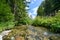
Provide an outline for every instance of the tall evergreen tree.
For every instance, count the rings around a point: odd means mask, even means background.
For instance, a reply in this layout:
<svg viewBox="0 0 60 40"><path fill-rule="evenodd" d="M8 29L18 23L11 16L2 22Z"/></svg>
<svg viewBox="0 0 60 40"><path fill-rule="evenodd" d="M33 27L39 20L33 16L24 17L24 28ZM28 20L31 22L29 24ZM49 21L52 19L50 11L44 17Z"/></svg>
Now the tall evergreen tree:
<svg viewBox="0 0 60 40"><path fill-rule="evenodd" d="M37 12L38 12L38 15L43 15L50 16L54 16L56 12L58 12L59 9L60 11L60 0L45 0L41 6L40 4L40 6ZM42 5L43 5L43 6L42 7Z"/></svg>
<svg viewBox="0 0 60 40"><path fill-rule="evenodd" d="M45 15L44 12L44 1L43 1L37 11L38 15L37 13L37 16L44 16Z"/></svg>
<svg viewBox="0 0 60 40"><path fill-rule="evenodd" d="M6 0L0 0L0 22L5 22L11 20L13 20L13 15L10 8L8 3L6 3Z"/></svg>
<svg viewBox="0 0 60 40"><path fill-rule="evenodd" d="M14 16L11 11L11 9L8 3L6 3L6 0L0 0L0 27L1 29L7 27L13 27L14 25Z"/></svg>
<svg viewBox="0 0 60 40"><path fill-rule="evenodd" d="M14 14L15 20L17 23L15 23L19 25L20 24L26 24L26 20L28 17L26 10L25 11L26 4L24 4L24 0L8 0L8 2L11 8L12 13Z"/></svg>

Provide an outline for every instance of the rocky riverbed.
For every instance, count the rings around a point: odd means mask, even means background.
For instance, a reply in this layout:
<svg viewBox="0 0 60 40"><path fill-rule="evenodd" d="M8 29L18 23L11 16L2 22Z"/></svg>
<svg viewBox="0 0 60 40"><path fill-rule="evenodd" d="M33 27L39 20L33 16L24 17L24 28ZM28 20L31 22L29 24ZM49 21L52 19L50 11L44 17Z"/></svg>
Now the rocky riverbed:
<svg viewBox="0 0 60 40"><path fill-rule="evenodd" d="M60 40L60 34L56 34L51 32L47 29L43 27L39 27L29 26L28 29L29 34L28 32L29 36L29 40L32 40L30 39L35 40Z"/></svg>
<svg viewBox="0 0 60 40"><path fill-rule="evenodd" d="M53 33L51 32L47 29L43 27L39 27L29 26L31 25L27 26L23 25L25 26L19 26L12 29L11 30L11 31L8 35L3 37L3 40L60 40L60 34Z"/></svg>

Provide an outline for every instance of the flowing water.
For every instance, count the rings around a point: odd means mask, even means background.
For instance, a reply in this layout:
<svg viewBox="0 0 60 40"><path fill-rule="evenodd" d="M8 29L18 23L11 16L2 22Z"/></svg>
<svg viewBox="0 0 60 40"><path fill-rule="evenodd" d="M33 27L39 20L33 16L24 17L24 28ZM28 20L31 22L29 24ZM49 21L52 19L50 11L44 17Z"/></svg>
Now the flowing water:
<svg viewBox="0 0 60 40"><path fill-rule="evenodd" d="M28 37L27 35L28 40L60 40L60 34L56 34L49 31L48 30L48 29L41 27L37 27L29 26L28 29L28 33L29 31Z"/></svg>
<svg viewBox="0 0 60 40"><path fill-rule="evenodd" d="M41 38L40 38L37 30L35 30L33 26L29 26L28 29L29 35L29 39L32 40L41 40Z"/></svg>
<svg viewBox="0 0 60 40"><path fill-rule="evenodd" d="M3 36L10 34L8 33L12 31L10 30L6 30L8 31L2 31L4 32L0 33L0 40L3 40Z"/></svg>
<svg viewBox="0 0 60 40"><path fill-rule="evenodd" d="M28 35L27 33L25 40L60 40L60 34L53 33L51 32L47 29L43 27L38 27L30 26L29 24L27 31L28 31ZM6 31L3 31L0 35L0 40L4 39L3 38L3 36L8 35L9 31L10 32L12 31L10 30Z"/></svg>

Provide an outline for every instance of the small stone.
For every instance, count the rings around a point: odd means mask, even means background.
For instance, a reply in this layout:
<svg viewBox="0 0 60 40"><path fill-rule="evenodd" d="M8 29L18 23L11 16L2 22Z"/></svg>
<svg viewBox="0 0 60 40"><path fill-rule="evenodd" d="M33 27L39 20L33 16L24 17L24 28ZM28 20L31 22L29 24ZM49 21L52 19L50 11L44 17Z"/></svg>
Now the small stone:
<svg viewBox="0 0 60 40"><path fill-rule="evenodd" d="M13 37L11 37L11 40L15 40L15 38Z"/></svg>
<svg viewBox="0 0 60 40"><path fill-rule="evenodd" d="M46 37L44 37L44 40L50 40Z"/></svg>
<svg viewBox="0 0 60 40"><path fill-rule="evenodd" d="M44 32L44 35L47 36L49 34L46 32Z"/></svg>
<svg viewBox="0 0 60 40"><path fill-rule="evenodd" d="M24 37L16 37L15 40L24 40Z"/></svg>

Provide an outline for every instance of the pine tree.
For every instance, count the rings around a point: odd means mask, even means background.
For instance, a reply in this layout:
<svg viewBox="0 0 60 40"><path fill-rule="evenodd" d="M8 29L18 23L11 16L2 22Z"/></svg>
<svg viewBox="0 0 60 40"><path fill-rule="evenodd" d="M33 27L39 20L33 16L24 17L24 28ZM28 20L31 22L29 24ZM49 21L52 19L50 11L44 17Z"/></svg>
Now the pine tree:
<svg viewBox="0 0 60 40"><path fill-rule="evenodd" d="M8 2L11 8L12 13L13 13L15 18L15 22L17 22L16 25L22 24L26 24L26 21L28 17L26 10L25 11L26 4L24 4L24 0L8 0Z"/></svg>

